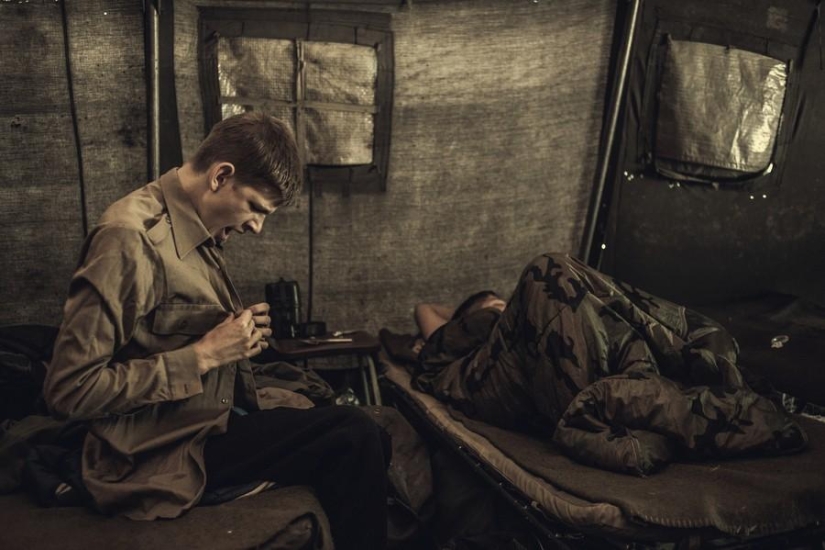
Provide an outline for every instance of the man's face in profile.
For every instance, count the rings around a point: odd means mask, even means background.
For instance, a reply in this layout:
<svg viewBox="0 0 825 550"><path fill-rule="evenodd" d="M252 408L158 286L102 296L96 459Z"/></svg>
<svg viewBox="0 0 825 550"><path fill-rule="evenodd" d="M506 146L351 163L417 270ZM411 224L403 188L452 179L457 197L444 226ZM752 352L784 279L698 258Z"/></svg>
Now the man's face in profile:
<svg viewBox="0 0 825 550"><path fill-rule="evenodd" d="M211 192L201 215L203 223L216 242L220 244L228 240L233 232L242 233L251 232L256 234L261 233L266 216L276 211L278 207L277 193L268 193L259 186L243 184L235 177L227 177L219 187Z"/></svg>

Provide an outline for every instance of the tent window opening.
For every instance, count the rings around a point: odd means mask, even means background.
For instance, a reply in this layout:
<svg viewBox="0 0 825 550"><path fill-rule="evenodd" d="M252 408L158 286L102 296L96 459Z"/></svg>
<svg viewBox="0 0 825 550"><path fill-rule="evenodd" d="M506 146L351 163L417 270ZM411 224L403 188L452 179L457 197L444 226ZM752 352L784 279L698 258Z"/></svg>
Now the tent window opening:
<svg viewBox="0 0 825 550"><path fill-rule="evenodd" d="M788 77L788 63L749 51L704 43L668 40L658 95L658 111L656 119L655 165L658 172L671 178L711 182L747 179L771 172L777 136L780 127Z"/></svg>
<svg viewBox="0 0 825 550"><path fill-rule="evenodd" d="M339 183L349 192L350 185L385 190L389 148L389 127L392 102L392 42L387 17L382 14L364 14L278 10L232 10L204 9L201 13L201 64L206 130L221 119L251 110L260 110L282 119L293 128L310 180L314 183Z"/></svg>

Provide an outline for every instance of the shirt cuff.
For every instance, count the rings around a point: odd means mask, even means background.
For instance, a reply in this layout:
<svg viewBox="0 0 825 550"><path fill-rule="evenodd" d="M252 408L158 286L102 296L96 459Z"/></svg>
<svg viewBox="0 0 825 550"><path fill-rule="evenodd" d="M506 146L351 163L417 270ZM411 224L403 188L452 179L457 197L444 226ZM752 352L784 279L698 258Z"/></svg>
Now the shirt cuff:
<svg viewBox="0 0 825 550"><path fill-rule="evenodd" d="M179 400L201 394L203 390L201 379L197 369L197 358L193 346L187 346L180 349L164 353L168 386L171 400Z"/></svg>

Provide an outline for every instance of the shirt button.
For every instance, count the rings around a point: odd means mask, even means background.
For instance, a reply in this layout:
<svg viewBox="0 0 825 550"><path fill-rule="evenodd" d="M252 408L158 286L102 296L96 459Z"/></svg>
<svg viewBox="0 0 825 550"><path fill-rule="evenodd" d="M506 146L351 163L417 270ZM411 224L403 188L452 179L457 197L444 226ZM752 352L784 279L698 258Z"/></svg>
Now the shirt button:
<svg viewBox="0 0 825 550"><path fill-rule="evenodd" d="M222 404L226 404L228 403L228 399L226 398L222 398L221 401Z"/></svg>

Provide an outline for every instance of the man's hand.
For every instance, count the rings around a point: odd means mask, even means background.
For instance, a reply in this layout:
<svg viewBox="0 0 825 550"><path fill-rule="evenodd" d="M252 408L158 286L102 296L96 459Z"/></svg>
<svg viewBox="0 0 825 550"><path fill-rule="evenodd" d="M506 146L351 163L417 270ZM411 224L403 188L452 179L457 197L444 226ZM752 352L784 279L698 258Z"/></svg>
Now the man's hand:
<svg viewBox="0 0 825 550"><path fill-rule="evenodd" d="M270 307L268 303L262 302L249 307L248 310L251 311L255 325L261 332L264 337L268 337L271 336L272 332L270 328L271 320L269 313Z"/></svg>
<svg viewBox="0 0 825 550"><path fill-rule="evenodd" d="M198 371L202 375L215 368L257 355L269 345L265 338L270 335L268 311L268 304L256 304L237 315L229 314L226 319L206 334L197 342L193 346L197 356Z"/></svg>

